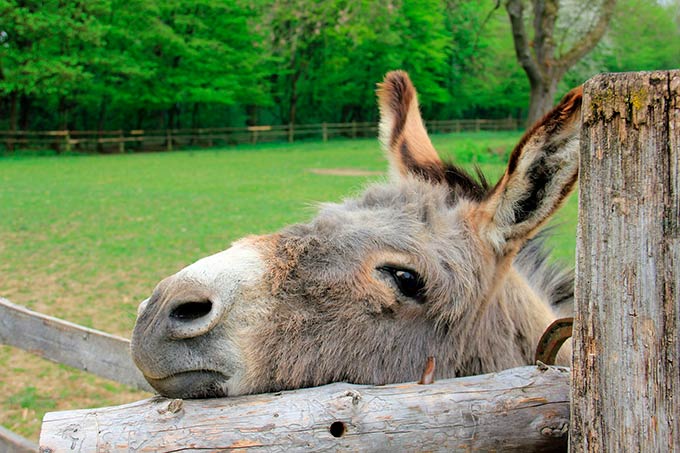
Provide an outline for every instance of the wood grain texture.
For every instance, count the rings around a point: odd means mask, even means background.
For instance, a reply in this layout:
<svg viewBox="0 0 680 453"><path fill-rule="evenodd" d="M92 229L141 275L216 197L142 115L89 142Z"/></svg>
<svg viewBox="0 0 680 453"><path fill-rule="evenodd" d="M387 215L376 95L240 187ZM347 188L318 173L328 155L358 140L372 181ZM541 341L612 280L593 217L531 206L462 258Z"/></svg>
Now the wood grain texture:
<svg viewBox="0 0 680 453"><path fill-rule="evenodd" d="M577 249L576 310L573 344L572 416L570 450L576 452L634 451L639 452L680 451L680 295L680 213L678 163L680 159L680 71L653 72L600 75L587 82L584 89L583 120L584 125L581 140L580 210Z"/></svg>
<svg viewBox="0 0 680 453"><path fill-rule="evenodd" d="M492 374L439 381L426 386L414 383L380 386L363 386L340 383L319 387L278 393L205 400L171 400L158 397L118 407L48 413L44 418L40 441L42 452L144 451L149 452L197 450L222 451L245 449L260 451L514 451L565 451L569 411L569 369L556 367L523 367Z"/></svg>
<svg viewBox="0 0 680 453"><path fill-rule="evenodd" d="M66 365L143 390L153 392L133 362L130 353L129 340L32 311L12 303L6 299L0 297L0 343L16 347L38 355L49 360Z"/></svg>

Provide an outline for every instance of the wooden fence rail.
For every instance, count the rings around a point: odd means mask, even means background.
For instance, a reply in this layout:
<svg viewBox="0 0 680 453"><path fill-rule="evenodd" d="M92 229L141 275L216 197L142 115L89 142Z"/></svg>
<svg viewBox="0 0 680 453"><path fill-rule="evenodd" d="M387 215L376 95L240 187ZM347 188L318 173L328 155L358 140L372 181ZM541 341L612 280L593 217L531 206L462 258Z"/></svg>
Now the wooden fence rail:
<svg viewBox="0 0 680 453"><path fill-rule="evenodd" d="M0 343L16 347L40 356L54 362L70 366L132 387L140 390L153 391L132 361L130 354L129 340L29 310L0 297ZM35 452L39 448L36 444L0 426L0 452L18 453Z"/></svg>
<svg viewBox="0 0 680 453"><path fill-rule="evenodd" d="M0 343L16 347L30 352L57 363L63 364L146 391L153 391L134 364L130 355L130 343L127 339L85 327L29 310L0 297Z"/></svg>
<svg viewBox="0 0 680 453"><path fill-rule="evenodd" d="M86 152L121 152L143 150L171 150L183 147L206 147L278 141L290 141L313 139L320 139L324 142L334 138L342 137L351 139L377 136L377 124L372 122L353 122L351 123L330 123L287 125L264 125L244 127L234 127L187 129L124 130L80 131L63 130L49 131L0 131L0 144L5 150L26 149L53 149L59 152L75 150ZM431 133L445 133L469 131L485 131L518 130L522 126L519 120L509 119L472 119L433 121L426 123Z"/></svg>
<svg viewBox="0 0 680 453"><path fill-rule="evenodd" d="M379 386L366 386L341 383L286 392L206 400L174 400L158 397L116 407L48 413L44 419L40 442L42 452L138 451L143 452L178 451L227 451L247 449L257 451L498 451L510 452L566 451L569 407L569 372L567 368L534 366L511 369L499 373L438 381L427 386L414 383Z"/></svg>
<svg viewBox="0 0 680 453"><path fill-rule="evenodd" d="M7 453L35 453L39 448L37 444L1 426L0 427L0 452Z"/></svg>

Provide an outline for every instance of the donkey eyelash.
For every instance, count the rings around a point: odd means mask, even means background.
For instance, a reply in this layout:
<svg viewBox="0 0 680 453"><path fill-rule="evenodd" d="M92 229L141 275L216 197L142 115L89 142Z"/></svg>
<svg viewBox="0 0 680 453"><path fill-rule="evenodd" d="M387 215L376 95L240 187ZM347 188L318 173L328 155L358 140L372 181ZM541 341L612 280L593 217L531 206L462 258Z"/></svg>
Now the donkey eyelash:
<svg viewBox="0 0 680 453"><path fill-rule="evenodd" d="M387 265L389 266L381 266L377 268L380 271L388 274L393 280L399 291L406 297L413 299L420 304L425 303L425 282L417 272L412 269Z"/></svg>

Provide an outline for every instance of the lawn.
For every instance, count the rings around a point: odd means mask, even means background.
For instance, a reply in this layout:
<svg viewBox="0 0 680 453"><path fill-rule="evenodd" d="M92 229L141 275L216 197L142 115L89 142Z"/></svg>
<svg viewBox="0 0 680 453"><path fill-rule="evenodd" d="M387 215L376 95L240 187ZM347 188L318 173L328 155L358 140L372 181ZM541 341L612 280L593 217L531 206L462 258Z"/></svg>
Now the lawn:
<svg viewBox="0 0 680 453"><path fill-rule="evenodd" d="M376 140L341 141L245 146L227 149L101 156L0 156L0 296L38 311L101 330L129 337L134 322L137 303L148 296L158 281L199 258L227 248L232 241L247 234L272 232L289 223L310 220L319 201L338 201L359 192L370 181L385 179L383 175L341 176L313 173L310 169L346 168L383 172L387 165ZM117 404L144 398L144 394L63 366L55 365L9 347L0 347L0 424L36 440L42 416L47 411ZM473 133L435 136L433 141L442 154L463 165L478 164L492 179L501 175L508 152L519 138L519 133ZM576 221L576 200L573 195L558 217L551 244L555 249L554 257L573 263Z"/></svg>

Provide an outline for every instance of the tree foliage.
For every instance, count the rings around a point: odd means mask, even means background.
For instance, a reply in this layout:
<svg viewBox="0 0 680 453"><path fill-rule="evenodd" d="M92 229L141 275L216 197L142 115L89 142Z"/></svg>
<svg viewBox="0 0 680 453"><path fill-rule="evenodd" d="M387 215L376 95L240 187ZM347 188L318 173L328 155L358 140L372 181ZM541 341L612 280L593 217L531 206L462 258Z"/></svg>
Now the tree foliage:
<svg viewBox="0 0 680 453"><path fill-rule="evenodd" d="M427 0L165 0L91 0L76 2L49 0L0 0L0 129L120 129L237 126L245 124L372 121L377 117L374 95L375 85L387 71L399 68L409 71L418 89L425 118L526 116L531 87L515 57L511 25L499 1ZM620 0L613 16L611 29L585 59L572 51L597 23L598 13L585 0L531 1L560 6L557 20L527 31L528 52L537 68L551 67L552 77L565 82L549 84L546 105L571 85L601 71L654 69L678 66L680 46L677 4L652 0ZM539 47L541 36L551 36L550 45ZM509 6L520 0L507 0Z"/></svg>

